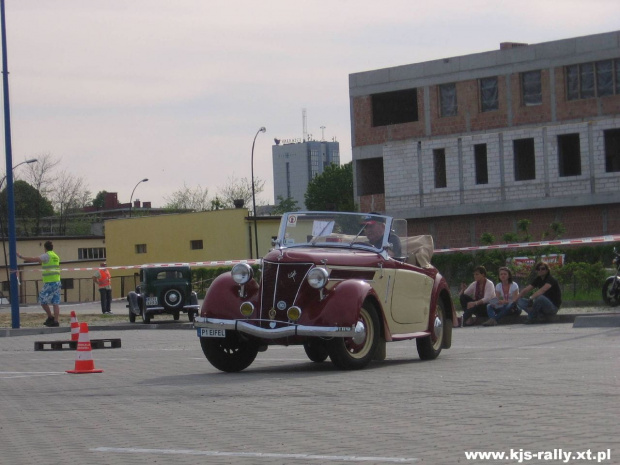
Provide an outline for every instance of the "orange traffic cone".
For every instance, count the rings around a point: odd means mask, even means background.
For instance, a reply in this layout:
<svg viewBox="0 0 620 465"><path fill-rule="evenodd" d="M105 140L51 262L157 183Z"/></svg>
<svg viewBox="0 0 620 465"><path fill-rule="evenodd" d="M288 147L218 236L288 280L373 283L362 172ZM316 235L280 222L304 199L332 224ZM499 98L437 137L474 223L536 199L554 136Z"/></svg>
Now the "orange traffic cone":
<svg viewBox="0 0 620 465"><path fill-rule="evenodd" d="M74 341L78 341L79 339L80 328L76 315L75 311L71 311L71 340Z"/></svg>
<svg viewBox="0 0 620 465"><path fill-rule="evenodd" d="M89 373L100 373L104 371L100 369L95 369L92 357L92 350L90 342L87 323L81 323L76 355L75 368L74 370L68 370L65 372L74 374Z"/></svg>

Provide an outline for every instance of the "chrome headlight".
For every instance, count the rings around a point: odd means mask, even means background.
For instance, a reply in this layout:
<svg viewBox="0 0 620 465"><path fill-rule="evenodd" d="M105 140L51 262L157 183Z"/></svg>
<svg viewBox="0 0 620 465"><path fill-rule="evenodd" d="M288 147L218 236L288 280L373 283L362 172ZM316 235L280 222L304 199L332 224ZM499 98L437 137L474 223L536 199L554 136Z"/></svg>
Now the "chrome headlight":
<svg viewBox="0 0 620 465"><path fill-rule="evenodd" d="M287 316L291 321L295 322L300 319L302 313L301 309L297 306L291 306L287 311Z"/></svg>
<svg viewBox="0 0 620 465"><path fill-rule="evenodd" d="M238 264L234 265L231 272L233 280L237 283L241 285L245 284L251 280L253 276L253 272L251 267L247 264L243 263Z"/></svg>
<svg viewBox="0 0 620 465"><path fill-rule="evenodd" d="M254 311L254 305L250 302L245 302L241 304L240 309L241 314L245 317L248 318L251 316Z"/></svg>
<svg viewBox="0 0 620 465"><path fill-rule="evenodd" d="M307 278L308 284L312 287L316 289L321 289L325 287L328 281L328 272L324 268L316 267L308 272Z"/></svg>

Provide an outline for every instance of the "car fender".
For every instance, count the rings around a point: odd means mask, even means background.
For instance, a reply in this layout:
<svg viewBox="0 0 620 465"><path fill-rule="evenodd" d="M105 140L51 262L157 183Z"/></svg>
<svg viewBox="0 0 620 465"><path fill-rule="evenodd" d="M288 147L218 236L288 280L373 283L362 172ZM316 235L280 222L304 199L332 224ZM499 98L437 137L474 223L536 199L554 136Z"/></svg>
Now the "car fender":
<svg viewBox="0 0 620 465"><path fill-rule="evenodd" d="M331 289L322 302L323 308L321 312L320 317L315 320L315 324L328 326L336 324L340 326L350 326L357 323L362 305L364 301L369 295L373 295L376 301L376 295L370 284L361 280L347 280L338 283ZM380 316L381 320L384 317Z"/></svg>
<svg viewBox="0 0 620 465"><path fill-rule="evenodd" d="M428 328L432 333L436 316L436 309L439 298L443 303L443 307L446 314L444 316L445 320L444 324L449 326L448 330L444 334L444 338L443 347L447 349L451 347L452 328L458 326L458 321L455 309L452 301L449 287L445 279L438 272L435 278L435 284L430 307Z"/></svg>
<svg viewBox="0 0 620 465"><path fill-rule="evenodd" d="M240 318L240 305L244 302L251 302L257 310L260 305L260 298L259 285L253 278L243 286L244 294L240 297L240 292L241 286L233 280L230 272L226 272L215 278L208 290L206 294L199 314L203 317L230 319L235 319Z"/></svg>
<svg viewBox="0 0 620 465"><path fill-rule="evenodd" d="M141 295L135 292L131 291L130 291L127 296L127 300L128 302L127 306L130 310L130 311L136 315L140 315L141 311Z"/></svg>

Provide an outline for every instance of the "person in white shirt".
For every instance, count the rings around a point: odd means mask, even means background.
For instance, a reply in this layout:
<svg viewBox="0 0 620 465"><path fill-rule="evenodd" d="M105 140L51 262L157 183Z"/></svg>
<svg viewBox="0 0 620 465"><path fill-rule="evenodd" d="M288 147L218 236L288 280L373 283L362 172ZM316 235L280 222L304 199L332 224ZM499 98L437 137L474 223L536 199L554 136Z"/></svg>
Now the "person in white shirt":
<svg viewBox="0 0 620 465"><path fill-rule="evenodd" d="M487 312L489 319L482 326L496 326L499 320L505 316L511 314L518 315L522 312L516 305L516 301L519 294L519 287L517 283L513 281L511 271L506 267L501 267L498 269L500 282L496 285L496 293L497 301L487 305Z"/></svg>
<svg viewBox="0 0 620 465"><path fill-rule="evenodd" d="M463 326L471 326L477 324L476 316L483 316L487 315L487 311L486 307L489 301L495 297L495 288L493 282L487 278L487 272L485 266L477 266L474 270L473 274L474 278L474 282L467 286L463 283L461 284L460 301L461 306L464 312L463 317Z"/></svg>

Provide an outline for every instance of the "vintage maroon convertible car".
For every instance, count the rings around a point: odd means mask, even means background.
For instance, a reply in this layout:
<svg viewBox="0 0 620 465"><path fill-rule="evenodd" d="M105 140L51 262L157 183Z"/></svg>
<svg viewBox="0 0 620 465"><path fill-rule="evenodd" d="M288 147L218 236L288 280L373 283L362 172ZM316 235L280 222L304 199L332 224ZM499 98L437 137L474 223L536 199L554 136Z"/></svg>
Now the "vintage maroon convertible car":
<svg viewBox="0 0 620 465"><path fill-rule="evenodd" d="M309 360L322 363L328 356L339 369L357 369L365 367L371 360L385 359L385 343L416 338L418 355L425 360L436 358L443 348L450 348L453 323L456 319L447 282L430 263L433 247L431 236L406 237L406 222L379 215L332 212L295 212L283 215L275 247L263 258L259 284L254 278L252 268L246 263L235 264L231 272L219 276L208 290L200 314L194 321L204 354L213 366L222 371L233 372L245 369L254 361L258 352L266 350L269 345L303 345Z"/></svg>

